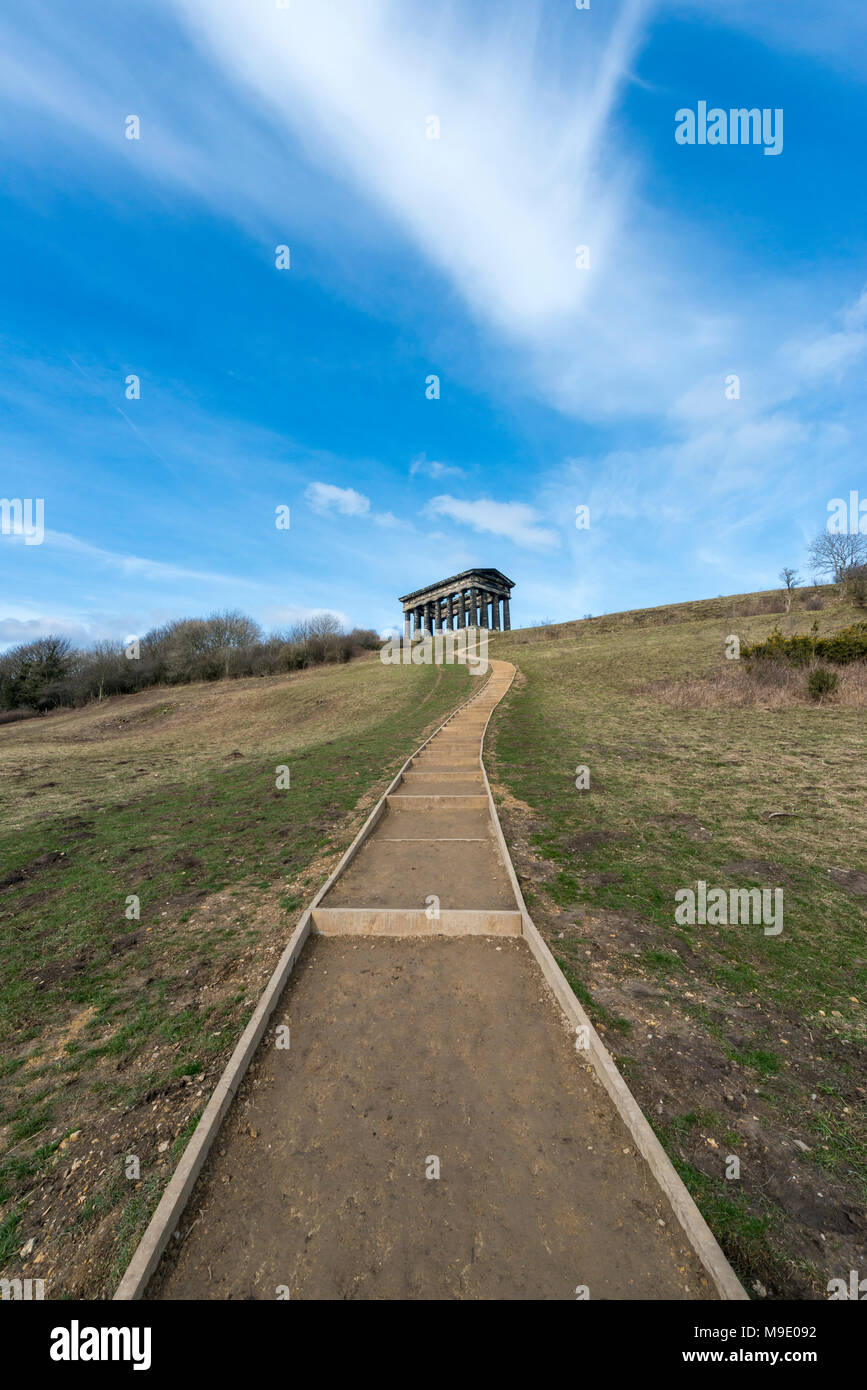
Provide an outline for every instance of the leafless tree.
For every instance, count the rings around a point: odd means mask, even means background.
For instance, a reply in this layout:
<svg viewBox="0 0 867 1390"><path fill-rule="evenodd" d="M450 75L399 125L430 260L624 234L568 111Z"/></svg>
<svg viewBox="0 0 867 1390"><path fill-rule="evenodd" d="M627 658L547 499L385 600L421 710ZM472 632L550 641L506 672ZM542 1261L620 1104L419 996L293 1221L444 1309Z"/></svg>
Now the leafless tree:
<svg viewBox="0 0 867 1390"><path fill-rule="evenodd" d="M822 576L830 576L836 584L845 580L850 571L867 561L867 536L842 532L821 531L808 547L808 559L813 573Z"/></svg>
<svg viewBox="0 0 867 1390"><path fill-rule="evenodd" d="M797 571L789 567L784 567L780 572L779 577L784 583L785 591L786 613L790 612L794 596L794 590L802 581L800 576Z"/></svg>

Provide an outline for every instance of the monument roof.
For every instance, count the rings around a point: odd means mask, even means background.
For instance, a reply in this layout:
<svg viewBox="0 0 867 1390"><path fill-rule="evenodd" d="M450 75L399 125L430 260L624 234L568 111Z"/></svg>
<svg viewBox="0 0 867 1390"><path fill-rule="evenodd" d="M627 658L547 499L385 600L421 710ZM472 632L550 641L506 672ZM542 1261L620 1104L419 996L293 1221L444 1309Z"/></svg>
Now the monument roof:
<svg viewBox="0 0 867 1390"><path fill-rule="evenodd" d="M487 582L497 587L512 589L516 584L497 569L473 567L457 574L435 582L401 596L399 602L405 603L412 599L420 598L427 594L452 587L457 588L468 587L476 578L483 583Z"/></svg>

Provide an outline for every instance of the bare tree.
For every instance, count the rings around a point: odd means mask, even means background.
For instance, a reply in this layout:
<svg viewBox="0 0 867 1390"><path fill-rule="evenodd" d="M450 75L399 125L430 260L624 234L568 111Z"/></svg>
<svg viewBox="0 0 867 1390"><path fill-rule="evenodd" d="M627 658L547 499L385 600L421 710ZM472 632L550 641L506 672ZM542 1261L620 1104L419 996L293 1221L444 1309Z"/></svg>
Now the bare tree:
<svg viewBox="0 0 867 1390"><path fill-rule="evenodd" d="M337 636L341 631L341 626L339 621L333 614L325 612L314 615L308 620L309 632L316 637L323 638Z"/></svg>
<svg viewBox="0 0 867 1390"><path fill-rule="evenodd" d="M786 613L790 612L794 596L794 590L802 581L800 576L797 571L789 567L784 567L779 574L779 578L783 581L785 588L785 593Z"/></svg>
<svg viewBox="0 0 867 1390"><path fill-rule="evenodd" d="M831 576L835 584L845 580L850 571L867 561L867 536L842 532L821 531L808 547L808 559L813 573L822 576Z"/></svg>
<svg viewBox="0 0 867 1390"><path fill-rule="evenodd" d="M262 641L262 633L258 624L246 615L237 611L213 612L207 621L211 644L218 649L246 647Z"/></svg>

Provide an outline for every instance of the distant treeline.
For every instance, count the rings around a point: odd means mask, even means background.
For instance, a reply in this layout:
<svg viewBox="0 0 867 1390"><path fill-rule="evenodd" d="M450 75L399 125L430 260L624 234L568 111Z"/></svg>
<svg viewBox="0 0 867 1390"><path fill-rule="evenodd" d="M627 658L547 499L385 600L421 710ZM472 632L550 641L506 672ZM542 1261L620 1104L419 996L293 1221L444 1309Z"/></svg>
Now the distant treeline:
<svg viewBox="0 0 867 1390"><path fill-rule="evenodd" d="M222 612L206 618L175 620L152 630L134 644L103 641L88 649L76 649L65 637L49 635L18 646L0 656L0 710L39 713L61 706L77 706L112 695L130 693L155 685L275 674L330 662L345 662L366 650L378 648L382 643L375 631L356 629L346 633L331 615L320 615L298 623L288 630L265 635L256 622L239 612Z"/></svg>

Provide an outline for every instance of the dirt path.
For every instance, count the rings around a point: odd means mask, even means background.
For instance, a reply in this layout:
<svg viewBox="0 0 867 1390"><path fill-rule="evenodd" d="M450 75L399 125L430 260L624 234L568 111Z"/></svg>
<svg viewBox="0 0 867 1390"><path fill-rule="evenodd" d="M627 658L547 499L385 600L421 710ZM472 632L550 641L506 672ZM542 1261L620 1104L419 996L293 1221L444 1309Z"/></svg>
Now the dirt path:
<svg viewBox="0 0 867 1390"><path fill-rule="evenodd" d="M168 1299L381 1298L573 1299L582 1285L596 1298L713 1298L715 1292L605 1092L581 1056L520 932L520 914L493 833L479 765L479 739L490 710L507 688L512 669L495 662L489 686L418 755L369 840L314 914L320 935L311 937L229 1115L148 1296ZM289 1027L290 1047L275 1046L276 1026Z"/></svg>

